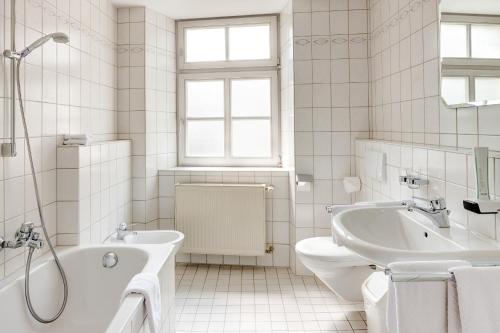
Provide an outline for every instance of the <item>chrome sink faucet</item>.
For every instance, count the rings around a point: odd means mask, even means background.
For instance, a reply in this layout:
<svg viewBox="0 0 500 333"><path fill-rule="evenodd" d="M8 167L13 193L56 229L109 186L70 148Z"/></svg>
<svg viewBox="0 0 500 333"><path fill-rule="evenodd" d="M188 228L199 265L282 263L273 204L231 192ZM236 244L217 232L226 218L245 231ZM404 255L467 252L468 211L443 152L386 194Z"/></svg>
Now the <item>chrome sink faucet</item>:
<svg viewBox="0 0 500 333"><path fill-rule="evenodd" d="M43 247L43 240L40 239L40 234L33 231L35 226L34 226L33 222L24 222L21 226L16 232L14 240L7 241L0 237L0 248L4 248L15 249L24 246L37 249Z"/></svg>
<svg viewBox="0 0 500 333"><path fill-rule="evenodd" d="M440 228L450 228L449 216L450 212L446 207L446 202L444 198L440 198L429 200L419 197L414 197L410 200L404 201L402 205L405 205L410 212L415 210L420 213L427 217L431 220L434 225ZM415 200L423 201L427 203L429 207L423 207L416 204Z"/></svg>

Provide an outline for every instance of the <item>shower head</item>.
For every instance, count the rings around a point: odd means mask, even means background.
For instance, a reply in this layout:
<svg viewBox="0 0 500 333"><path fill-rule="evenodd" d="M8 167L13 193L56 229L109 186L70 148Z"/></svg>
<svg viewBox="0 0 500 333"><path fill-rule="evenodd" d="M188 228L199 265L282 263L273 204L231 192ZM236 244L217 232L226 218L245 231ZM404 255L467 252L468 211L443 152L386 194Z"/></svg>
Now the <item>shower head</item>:
<svg viewBox="0 0 500 333"><path fill-rule="evenodd" d="M32 51L41 46L51 39L56 43L67 43L69 42L69 38L65 33L59 32L55 32L42 37L32 43L24 49L19 53L21 59L25 57L32 52Z"/></svg>

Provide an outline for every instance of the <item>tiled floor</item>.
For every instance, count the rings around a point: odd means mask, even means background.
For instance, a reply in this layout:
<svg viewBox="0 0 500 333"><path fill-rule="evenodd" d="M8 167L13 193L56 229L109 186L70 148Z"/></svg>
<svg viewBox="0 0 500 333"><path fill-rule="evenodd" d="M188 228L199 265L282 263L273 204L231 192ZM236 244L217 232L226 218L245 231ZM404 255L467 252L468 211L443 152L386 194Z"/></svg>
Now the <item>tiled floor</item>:
<svg viewBox="0 0 500 333"><path fill-rule="evenodd" d="M190 265L180 264L176 268L177 286L176 294L177 314L176 333L207 332L213 333L226 332L306 332L310 333L329 332L367 332L364 312L362 312L362 304L349 303L338 298L319 281L312 277L301 277L295 275L285 268L272 268L208 265Z"/></svg>

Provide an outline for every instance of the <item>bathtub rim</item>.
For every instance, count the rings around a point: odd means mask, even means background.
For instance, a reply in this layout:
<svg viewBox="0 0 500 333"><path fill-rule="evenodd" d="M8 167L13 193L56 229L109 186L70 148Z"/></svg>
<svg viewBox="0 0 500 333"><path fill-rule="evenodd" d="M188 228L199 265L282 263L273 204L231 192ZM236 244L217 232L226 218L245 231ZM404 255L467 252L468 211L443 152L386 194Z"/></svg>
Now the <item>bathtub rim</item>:
<svg viewBox="0 0 500 333"><path fill-rule="evenodd" d="M139 249L147 255L147 260L141 272L148 272L158 274L159 268L153 267L159 264L151 260L161 260L161 254L165 255L164 261L166 261L172 253L174 247L170 244L135 244L107 243L105 244L94 244L70 246L56 246L55 250L58 256L62 258L72 253L82 251L89 248L132 248ZM25 274L25 260L23 265L12 273L5 277L0 282L0 293L11 284L23 279ZM40 268L41 266L54 260L49 250L43 254L36 257L32 264L31 270L32 272Z"/></svg>

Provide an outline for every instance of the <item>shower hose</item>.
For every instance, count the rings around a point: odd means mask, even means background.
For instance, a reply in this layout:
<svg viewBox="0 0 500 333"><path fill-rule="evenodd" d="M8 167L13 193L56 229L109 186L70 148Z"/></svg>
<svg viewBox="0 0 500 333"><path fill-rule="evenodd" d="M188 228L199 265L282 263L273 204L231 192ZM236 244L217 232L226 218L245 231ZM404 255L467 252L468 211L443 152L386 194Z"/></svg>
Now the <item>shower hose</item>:
<svg viewBox="0 0 500 333"><path fill-rule="evenodd" d="M62 279L64 290L64 294L63 301L59 310L53 317L47 319L39 316L32 305L30 294L30 270L33 253L35 249L34 247L29 247L29 251L25 271L25 297L28 309L35 320L45 324L53 322L59 318L66 307L68 295L68 285L66 276L63 268L55 251L49 236L43 215L40 195L35 170L33 160L31 147L22 96L20 80L20 73L21 59L17 59L16 68L16 80L20 110L25 136L31 171L36 199L41 225L45 239L49 247Z"/></svg>

